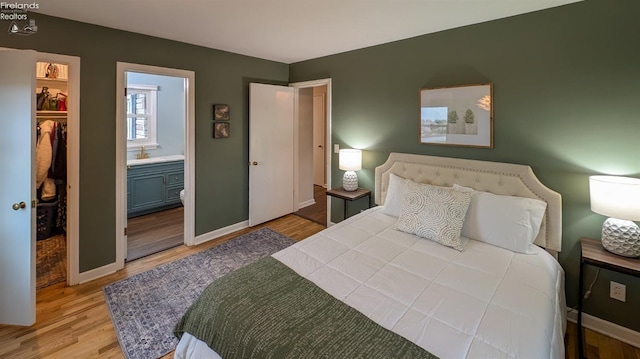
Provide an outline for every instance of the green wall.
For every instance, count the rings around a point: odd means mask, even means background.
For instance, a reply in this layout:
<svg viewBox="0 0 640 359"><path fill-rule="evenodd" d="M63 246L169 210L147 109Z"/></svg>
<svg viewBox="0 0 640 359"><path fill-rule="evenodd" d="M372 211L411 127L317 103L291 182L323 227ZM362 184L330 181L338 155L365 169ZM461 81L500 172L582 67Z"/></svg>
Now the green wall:
<svg viewBox="0 0 640 359"><path fill-rule="evenodd" d="M196 71L196 234L202 234L248 219L248 82L282 83L332 77L332 141L346 147L365 147L360 185L373 189L373 170L393 151L529 164L543 182L563 195L563 250L559 258L566 271L568 305L576 305L580 236L598 238L604 217L589 211L588 175L601 173L640 176L639 103L640 97L640 49L638 45L640 2L633 0L591 0L565 6L336 55L288 65L172 41L30 13L37 21L38 33L32 36L16 36L0 30L0 46L79 56L81 60L80 224L80 271L87 271L115 261L115 81L117 61L185 69ZM422 145L418 143L418 90L425 87L494 82L494 150ZM640 280L603 270L584 309L589 313L640 332ZM231 138L212 140L212 103L229 103L232 109ZM609 279L628 285L626 304L608 298ZM332 183L340 183L342 175L334 157ZM335 201L332 219L341 219L341 203ZM587 282L596 273L589 267Z"/></svg>
<svg viewBox="0 0 640 359"><path fill-rule="evenodd" d="M31 13L30 18L36 19L38 33L31 36L10 35L6 30L0 31L0 47L27 49L81 57L80 152L80 270L82 272L115 262L115 145L116 61L175 68L195 71L196 117L196 227L194 232L198 235L247 220L248 216L248 82L285 83L288 79L288 65L137 34ZM231 106L231 138L212 140L212 107L213 103L225 103Z"/></svg>
<svg viewBox="0 0 640 359"><path fill-rule="evenodd" d="M604 217L589 211L588 175L605 173L640 177L640 49L638 45L640 0L590 0L561 7L461 28L290 65L290 81L295 82L320 78L332 78L332 141L346 147L363 148L363 170L358 172L361 186L373 189L373 168L384 162L389 152L404 152L526 164L531 166L542 182L563 195L563 248L559 259L566 272L566 292L569 307L576 305L579 262L579 237L598 238ZM478 149L418 144L419 113L418 94L419 88L481 83L494 83L494 149ZM602 270L591 297L585 302L585 312L640 332L640 280ZM627 303L609 299L609 280L614 280L627 285ZM340 184L342 174L336 156L332 160L332 183ZM332 216L333 221L342 219L342 203L335 199ZM596 272L590 268L586 276L588 285Z"/></svg>

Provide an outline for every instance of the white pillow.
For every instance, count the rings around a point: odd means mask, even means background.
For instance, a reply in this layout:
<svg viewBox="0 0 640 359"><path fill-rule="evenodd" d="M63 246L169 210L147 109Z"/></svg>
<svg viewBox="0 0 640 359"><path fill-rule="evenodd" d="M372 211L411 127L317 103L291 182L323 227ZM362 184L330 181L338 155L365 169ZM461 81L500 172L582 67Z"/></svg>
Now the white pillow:
<svg viewBox="0 0 640 359"><path fill-rule="evenodd" d="M392 173L389 176L389 183L382 212L390 216L399 217L401 212L405 193L406 189L406 184L408 180L396 175Z"/></svg>
<svg viewBox="0 0 640 359"><path fill-rule="evenodd" d="M472 192L457 190L450 187L441 187L417 183L407 180L402 210L395 228L401 231L417 235L461 251L463 250L463 244L460 238L461 230L466 213L471 201Z"/></svg>
<svg viewBox="0 0 640 359"><path fill-rule="evenodd" d="M539 232L546 208L546 202L536 199L512 196L500 195L474 190L461 232L463 236L507 249L516 252L529 254L534 252L532 246ZM453 188L467 188L455 184Z"/></svg>

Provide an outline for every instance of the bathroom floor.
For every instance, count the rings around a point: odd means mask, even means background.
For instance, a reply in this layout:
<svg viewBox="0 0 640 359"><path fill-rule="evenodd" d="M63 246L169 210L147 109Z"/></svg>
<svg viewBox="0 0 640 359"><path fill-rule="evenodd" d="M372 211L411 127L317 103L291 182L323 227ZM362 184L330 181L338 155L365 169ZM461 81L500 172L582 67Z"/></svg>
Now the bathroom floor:
<svg viewBox="0 0 640 359"><path fill-rule="evenodd" d="M177 246L184 243L184 211L183 206L176 208L128 219L127 226L127 262Z"/></svg>

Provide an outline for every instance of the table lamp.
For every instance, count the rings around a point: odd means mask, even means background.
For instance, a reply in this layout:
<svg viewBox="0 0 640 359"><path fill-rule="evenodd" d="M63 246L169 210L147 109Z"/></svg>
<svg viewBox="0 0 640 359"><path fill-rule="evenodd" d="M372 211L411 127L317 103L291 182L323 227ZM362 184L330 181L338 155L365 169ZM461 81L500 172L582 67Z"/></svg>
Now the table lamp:
<svg viewBox="0 0 640 359"><path fill-rule="evenodd" d="M358 181L357 174L354 172L361 169L362 157L361 150L355 149L339 149L339 169L346 171L343 177L343 187L345 191L354 191L358 189Z"/></svg>
<svg viewBox="0 0 640 359"><path fill-rule="evenodd" d="M634 178L614 176L591 176L589 179L591 211L610 217L603 224L601 240L604 248L610 252L627 257L640 257L640 229L634 221L640 221L640 179Z"/></svg>

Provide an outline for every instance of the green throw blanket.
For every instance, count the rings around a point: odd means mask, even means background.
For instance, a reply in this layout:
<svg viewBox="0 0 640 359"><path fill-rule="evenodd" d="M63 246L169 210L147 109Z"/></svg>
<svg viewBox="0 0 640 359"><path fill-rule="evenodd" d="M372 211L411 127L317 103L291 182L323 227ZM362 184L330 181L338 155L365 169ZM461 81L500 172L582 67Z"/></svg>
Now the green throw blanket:
<svg viewBox="0 0 640 359"><path fill-rule="evenodd" d="M384 328L354 309L338 300L272 257L267 257L214 281L188 310L176 326L174 333L179 339L185 331L205 342L225 359L271 358L275 359L338 358L437 358L431 354L402 337Z"/></svg>

